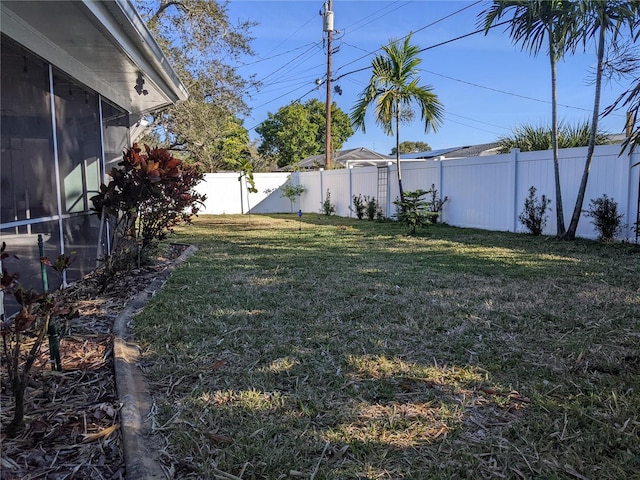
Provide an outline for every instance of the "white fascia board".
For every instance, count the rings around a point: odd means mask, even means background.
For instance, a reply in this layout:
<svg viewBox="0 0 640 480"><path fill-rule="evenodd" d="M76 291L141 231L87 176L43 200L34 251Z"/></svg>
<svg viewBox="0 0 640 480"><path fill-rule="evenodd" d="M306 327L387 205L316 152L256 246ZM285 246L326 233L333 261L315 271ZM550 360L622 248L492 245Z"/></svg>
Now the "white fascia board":
<svg viewBox="0 0 640 480"><path fill-rule="evenodd" d="M101 24L123 51L147 76L155 84L165 93L173 103L188 99L188 93L186 88L170 65L156 41L138 14L130 0L103 1L81 0L86 7Z"/></svg>

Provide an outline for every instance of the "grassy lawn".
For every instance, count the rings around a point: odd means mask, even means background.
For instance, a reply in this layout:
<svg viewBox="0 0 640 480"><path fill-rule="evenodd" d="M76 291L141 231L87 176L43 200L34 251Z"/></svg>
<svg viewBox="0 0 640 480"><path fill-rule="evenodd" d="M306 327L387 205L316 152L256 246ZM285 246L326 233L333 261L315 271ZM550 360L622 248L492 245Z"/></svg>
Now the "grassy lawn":
<svg viewBox="0 0 640 480"><path fill-rule="evenodd" d="M409 238L401 225L307 214L300 220L294 215L250 216L201 216L191 227L179 230L173 241L195 244L199 249L134 321L156 406L155 431L167 440L162 458L178 478L231 479L473 479L504 478L631 479L640 471L640 250L629 245L607 245L586 241L566 242L553 239L435 225Z"/></svg>

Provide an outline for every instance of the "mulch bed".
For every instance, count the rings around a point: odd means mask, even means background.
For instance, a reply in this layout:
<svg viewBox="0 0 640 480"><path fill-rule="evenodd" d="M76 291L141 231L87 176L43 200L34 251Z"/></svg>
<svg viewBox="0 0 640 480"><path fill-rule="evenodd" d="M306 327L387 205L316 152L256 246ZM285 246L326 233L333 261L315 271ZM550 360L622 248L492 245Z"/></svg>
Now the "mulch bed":
<svg viewBox="0 0 640 480"><path fill-rule="evenodd" d="M15 438L8 438L4 430L13 417L14 401L7 380L7 374L4 362L0 365L1 380L0 399L0 470L2 480L21 480L42 479L53 480L90 478L94 480L126 478L119 415L120 406L116 392L114 371L112 327L115 319L131 300L175 259L187 247L180 245L172 246L152 265L117 278L106 292L101 293L100 278L92 274L64 289L64 295L76 305L80 315L60 326L61 334L60 348L63 372L53 371L49 364L48 342L44 342L38 359L32 369L31 378L25 394L25 427Z"/></svg>

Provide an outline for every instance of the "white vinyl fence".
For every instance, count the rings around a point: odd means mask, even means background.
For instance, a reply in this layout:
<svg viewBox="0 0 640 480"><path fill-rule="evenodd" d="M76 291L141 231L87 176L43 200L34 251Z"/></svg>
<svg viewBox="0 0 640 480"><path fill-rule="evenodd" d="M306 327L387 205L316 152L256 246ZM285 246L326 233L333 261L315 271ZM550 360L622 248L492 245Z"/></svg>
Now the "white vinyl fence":
<svg viewBox="0 0 640 480"><path fill-rule="evenodd" d="M433 184L441 197L447 196L441 219L450 225L500 231L525 231L518 219L531 186L536 187L538 199L543 194L552 200L545 234L556 234L555 209L555 190L552 155L551 151L520 152L516 149L509 154L445 160L402 161L403 186L406 191L420 189L429 190ZM207 174L197 190L208 195L203 213L215 214L260 213L286 213L290 212L319 213L328 191L339 216L356 216L352 209L353 197L358 195L374 197L380 202L387 216L393 216L396 211L392 201L398 197L397 172L395 164L382 167L365 167L324 171L288 173L260 173L254 175L257 193L249 193L246 179L237 173ZM640 166L632 166L640 161L640 154L620 155L620 145L596 146L588 183L583 209L587 211L591 200L606 194L617 202L624 226L620 239L635 240L634 226L638 214ZM572 215L587 152L587 147L560 150L561 189L566 226ZM294 184L304 185L306 191L293 206L279 189L290 175ZM577 234L581 238L597 238L597 233L589 218L582 214Z"/></svg>

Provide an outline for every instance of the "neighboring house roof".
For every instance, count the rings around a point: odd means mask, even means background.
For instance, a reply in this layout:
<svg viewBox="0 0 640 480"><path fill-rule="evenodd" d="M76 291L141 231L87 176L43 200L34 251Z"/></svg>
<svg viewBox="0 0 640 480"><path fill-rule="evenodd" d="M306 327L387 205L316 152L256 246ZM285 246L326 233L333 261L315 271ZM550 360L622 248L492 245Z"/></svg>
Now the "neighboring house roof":
<svg viewBox="0 0 640 480"><path fill-rule="evenodd" d="M434 159L439 157L448 158L461 158L496 154L498 149L498 142L492 143L442 149L404 154L400 155L401 160L405 161ZM332 159L337 168L350 168L364 166L375 166L395 163L395 155L387 155L376 152L363 147L353 149L338 151ZM324 168L325 164L325 155L321 154L308 157L301 161L299 165L299 170L308 170Z"/></svg>
<svg viewBox="0 0 640 480"><path fill-rule="evenodd" d="M387 163L394 160L393 157L376 152L363 147L339 151L331 158L335 165L344 168L350 168L354 166L373 166ZM300 170L305 170L321 168L325 168L325 154L321 154L305 158L299 164Z"/></svg>
<svg viewBox="0 0 640 480"><path fill-rule="evenodd" d="M490 155L494 155L498 153L499 144L496 142L491 143L481 144L468 146L456 147L420 152L401 154L400 158L404 160L415 159L431 159L439 157L443 157L446 159L472 157Z"/></svg>
<svg viewBox="0 0 640 480"><path fill-rule="evenodd" d="M170 65L153 37L129 0L26 1L2 0L0 10L2 16L1 31L74 78L131 113L134 121L144 114L186 99L188 95L186 88Z"/></svg>

